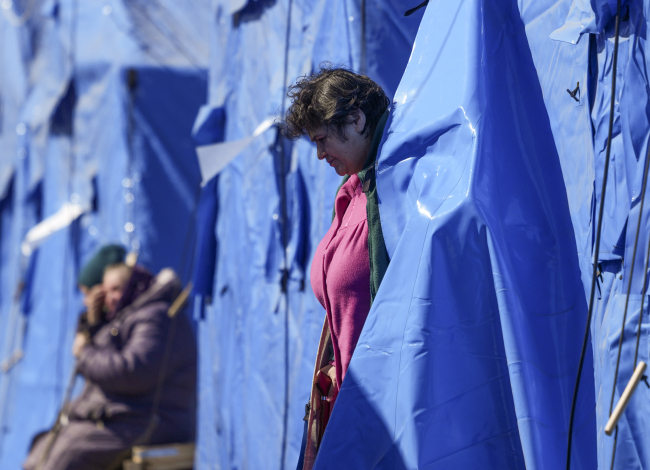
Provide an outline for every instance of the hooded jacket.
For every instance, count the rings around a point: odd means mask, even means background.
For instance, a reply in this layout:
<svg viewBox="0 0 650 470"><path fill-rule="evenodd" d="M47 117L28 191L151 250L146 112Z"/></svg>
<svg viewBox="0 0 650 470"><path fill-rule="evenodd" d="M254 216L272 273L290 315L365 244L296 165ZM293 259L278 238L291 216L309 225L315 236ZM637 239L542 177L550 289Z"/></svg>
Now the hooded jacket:
<svg viewBox="0 0 650 470"><path fill-rule="evenodd" d="M196 411L197 348L194 334L188 318L181 312L173 320L168 314L169 307L180 291L180 281L171 270L164 270L154 279L143 274L144 269L136 267L124 291L123 299L111 320L96 333L91 344L82 350L78 360L77 371L85 377L86 385L81 395L71 404L69 415L71 420L92 420L97 422L124 417L136 420L140 418L145 426L151 418L153 401L161 376L160 372L166 347L171 347L162 384L157 414L159 418L158 428L171 440L181 442L193 440L195 435Z"/></svg>

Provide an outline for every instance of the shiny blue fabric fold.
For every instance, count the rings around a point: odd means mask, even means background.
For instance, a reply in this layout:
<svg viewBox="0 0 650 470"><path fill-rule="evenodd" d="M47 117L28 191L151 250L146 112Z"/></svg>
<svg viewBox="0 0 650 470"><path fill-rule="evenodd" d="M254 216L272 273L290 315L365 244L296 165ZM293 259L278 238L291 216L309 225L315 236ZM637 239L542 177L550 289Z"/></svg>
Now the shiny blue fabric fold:
<svg viewBox="0 0 650 470"><path fill-rule="evenodd" d="M510 469L555 469L564 467L569 416L587 308L579 267L576 243L560 161L517 2L470 0L456 3L438 2L429 4L418 33L411 58L396 94L377 164L377 179L382 225L391 262L367 320L319 452L315 469L448 469L455 468ZM596 469L596 447L592 361L588 356L579 397L574 439L572 469Z"/></svg>

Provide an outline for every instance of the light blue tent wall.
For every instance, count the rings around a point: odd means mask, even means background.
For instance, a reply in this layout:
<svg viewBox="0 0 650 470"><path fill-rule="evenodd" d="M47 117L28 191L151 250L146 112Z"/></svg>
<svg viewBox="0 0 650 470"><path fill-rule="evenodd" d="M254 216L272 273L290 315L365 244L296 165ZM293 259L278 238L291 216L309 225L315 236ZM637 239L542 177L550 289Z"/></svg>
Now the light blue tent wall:
<svg viewBox="0 0 650 470"><path fill-rule="evenodd" d="M23 137L27 129L20 120L21 108L26 98L28 91L29 62L33 57L33 51L29 49L29 36L33 30L34 25L30 24L20 28L15 26L17 20L10 14L4 13L0 24L2 39L1 55L3 66L0 72L0 107L1 116L0 125L0 196L3 201L4 219L2 243L3 249L2 277L0 301L4 312L8 312L11 307L12 299L16 292L18 259L13 238L16 231L16 224L10 221L18 220L15 192L16 185L12 185L16 164L25 158L27 154ZM3 327L9 317L8 313L2 316ZM0 346L4 345L5 335L1 335ZM19 195L17 200L23 200Z"/></svg>
<svg viewBox="0 0 650 470"><path fill-rule="evenodd" d="M2 98L9 106L3 108L2 151L4 164L10 165L13 185L3 187L5 214L3 233L3 262L2 341L2 375L0 379L0 425L2 430L0 448L3 457L14 450L14 437L22 432L22 421L37 419L37 415L26 417L17 412L15 404L24 398L34 399L33 389L27 387L23 390L16 385L21 376L36 375L38 368L24 375L24 333L27 329L27 317L24 313L26 296L32 286L32 282L27 282L19 298L20 286L24 281L34 281L36 273L36 256L30 261L21 255L20 244L27 231L41 219L44 210L43 191L46 186L42 180L46 155L56 153L55 145L49 146L46 138L49 131L49 116L58 100L56 86L60 81L59 70L51 70L50 88L39 85L45 80L41 74L47 67L47 48L52 49L49 44L41 48L33 40L37 31L41 31L45 44L55 33L54 21L47 15L20 15L23 5L18 3L15 10L3 11L2 23L3 37L3 57L9 67L3 67ZM49 377L43 380L44 387L51 393L53 384ZM40 400L41 410L51 405L50 400ZM51 330L58 340L60 331L57 324ZM59 365L56 357L53 363L44 366L54 369ZM39 94L42 99L29 99ZM32 410L34 405L28 401L29 406ZM31 356L27 361L37 359ZM60 296L57 301L65 301Z"/></svg>
<svg viewBox="0 0 650 470"><path fill-rule="evenodd" d="M16 468L25 455L32 434L52 424L72 362L69 352L80 301L74 282L79 267L99 244L117 240L140 251L142 262L155 270L169 264L189 276L199 175L189 131L200 104L205 104L194 129L197 144L246 139L264 119L283 112L287 85L325 60L369 74L395 99L380 158L378 183L384 232L393 262L370 315L316 468L446 468L453 466L552 468L563 466L569 410L590 288L596 208L599 203L608 120L615 1L605 0L430 2L409 66L413 40L424 10L407 19L401 15L409 6L395 0L213 0L184 4L168 1L45 1L30 11L31 1L14 0L0 21L0 362L18 358L0 377L0 468ZM200 348L199 421L196 468L293 468L297 458L316 345L324 314L310 289L309 270L313 251L330 222L332 200L340 179L316 158L308 141L286 142L271 127L206 186L202 194L200 248L194 259L202 285L196 304ZM644 206L634 276L630 275L648 136L646 42L647 4L625 0L619 58L616 118L592 336L577 408L572 468L608 468L614 442L601 432L607 418L628 281L632 281L617 395L630 377L641 300L648 248L650 203ZM648 467L647 389L641 385L620 427L615 468ZM35 223L55 213L65 201L83 204L85 214L46 241L29 259L20 259L20 242ZM647 325L642 321L640 359L648 360ZM28 282L20 300L12 298L22 278ZM580 83L578 102L568 95Z"/></svg>
<svg viewBox="0 0 650 470"><path fill-rule="evenodd" d="M636 367L634 356L642 299L644 304L638 360L648 361L648 292L644 282L648 277L647 267L650 206L646 192L636 255L634 255L635 237L639 219L643 169L646 163L650 130L649 114L647 109L648 95L648 66L645 33L650 15L647 2L623 2L623 15L630 18L621 25L622 38L619 47L617 97L610 169L608 182L599 261L604 275L598 284L597 301L591 330L594 345L597 398L599 466L609 466L614 446L613 437L604 436L603 429L610 412L612 398L615 404ZM595 171L596 175L594 205L600 204L610 98L613 49L613 25L611 7L603 2L596 2L596 24L598 28L595 43L597 54L597 89L592 114L595 131L594 139ZM619 425L614 468L647 468L650 464L650 435L647 428L649 389L642 383L638 389L628 410ZM614 393L612 397L621 327L624 322L623 350ZM627 318L623 321L626 308L625 304L628 297Z"/></svg>
<svg viewBox="0 0 650 470"><path fill-rule="evenodd" d="M649 251L647 218L648 204L644 206L633 277L631 270L640 206L643 169L646 160L650 127L647 110L648 88L645 36L648 14L647 2L623 2L611 156L599 259L594 312L590 329L594 360L599 468L644 468L649 465L648 448L650 441L645 427L647 412L647 386L639 387L619 427L615 461L612 467L613 436L604 435L604 427L609 415L621 327L625 313L628 286L630 291L622 353L614 400L618 399L633 370L641 299L645 299L644 311L647 311L647 289L643 292L643 280L647 277L645 262ZM590 295L598 208L600 203L608 130L614 45L614 18L617 2L530 2L521 9L560 157L572 216L585 291ZM638 360L648 361L647 326L643 320ZM580 83L579 101L572 100L565 89L573 90Z"/></svg>
<svg viewBox="0 0 650 470"><path fill-rule="evenodd" d="M34 433L52 426L72 367L71 345L77 318L82 309L76 282L79 268L103 242L120 242L141 253L140 261L154 271L169 265L188 279L191 249L183 256L183 244L192 244L194 207L199 183L199 173L190 130L199 106L206 100L207 47L189 49L208 28L204 2L187 11L176 6L141 2L82 2L62 1L43 2L25 24L13 20L29 2L13 2L10 12L4 7L0 25L4 39L0 44L3 59L1 88L3 126L0 137L3 171L14 172L12 185L3 179L1 258L2 287L1 308L3 362L17 350L23 355L0 376L0 468L20 468ZM42 219L53 215L66 201L83 205L84 215L46 240L29 258L21 257L20 246L26 232ZM20 301L12 299L20 279L26 280ZM138 75L137 89L129 91L129 75Z"/></svg>
<svg viewBox="0 0 650 470"><path fill-rule="evenodd" d="M0 172L2 176L0 182L0 196L2 196L2 236L0 240L3 261L0 265L0 304L3 313L0 317L0 325L4 332L9 317L8 313L11 307L11 300L15 292L16 281L13 277L15 263L8 262L14 251L11 243L14 217L13 194L12 184L15 160L18 160L17 149L18 151L16 129L20 107L26 93L25 66L26 59L23 55L21 44L25 31L11 27L7 21L1 21L0 26L0 32L2 39L1 58L4 65L0 71L0 112L2 117L0 121ZM0 335L0 351L5 343L5 335Z"/></svg>
<svg viewBox="0 0 650 470"><path fill-rule="evenodd" d="M32 255L24 278L25 288L20 300L14 303L10 319L16 322L12 328L8 327L4 332L13 336L12 354L19 350L23 356L2 376L2 385L8 392L1 403L3 412L2 465L10 468L18 466L25 455L26 448L36 431L40 431L52 421L60 402L72 361L69 351L77 315L80 311L78 299L73 291L74 267L69 230L64 230L51 237ZM58 210L61 204L61 189L68 185L61 185L60 177L67 178L70 142L68 137L50 138L50 147L43 160L46 177L39 184L42 192L33 204L42 204L42 217L48 217ZM21 177L20 168L16 175L17 179Z"/></svg>

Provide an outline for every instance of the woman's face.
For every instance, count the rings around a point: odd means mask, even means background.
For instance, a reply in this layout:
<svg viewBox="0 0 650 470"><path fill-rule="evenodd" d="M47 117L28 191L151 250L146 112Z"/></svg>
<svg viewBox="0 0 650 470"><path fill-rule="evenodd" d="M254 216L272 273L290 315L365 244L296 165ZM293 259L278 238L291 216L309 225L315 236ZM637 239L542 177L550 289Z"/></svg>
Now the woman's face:
<svg viewBox="0 0 650 470"><path fill-rule="evenodd" d="M365 126L366 120L365 115L362 110L357 110L354 114L350 115L348 123L344 129L347 140L344 141L335 133L322 126L309 133L310 140L316 144L317 148L317 155L320 160L324 159L334 168L338 175L342 176L355 174L362 170L369 150L371 141L369 135L362 136L361 132Z"/></svg>
<svg viewBox="0 0 650 470"><path fill-rule="evenodd" d="M129 278L130 270L124 266L108 269L105 273L103 279L103 288L105 292L105 303L109 310L113 310L122 296L122 292L125 285Z"/></svg>

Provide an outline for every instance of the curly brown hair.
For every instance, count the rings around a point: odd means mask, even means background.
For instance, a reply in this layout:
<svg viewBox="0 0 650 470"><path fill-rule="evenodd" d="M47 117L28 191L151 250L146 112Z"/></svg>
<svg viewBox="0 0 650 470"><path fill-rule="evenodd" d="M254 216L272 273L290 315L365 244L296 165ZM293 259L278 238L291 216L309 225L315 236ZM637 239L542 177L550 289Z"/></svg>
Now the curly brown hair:
<svg viewBox="0 0 650 470"><path fill-rule="evenodd" d="M331 66L331 63L320 64L319 71L311 75L299 78L294 85L290 86L287 95L292 101L280 125L285 136L291 139L296 139L322 126L333 132L343 141L347 140L344 127L349 123L348 117L357 110L362 110L366 117L366 124L360 135L372 135L378 122L390 103L381 87L367 77L353 72L344 68Z"/></svg>

